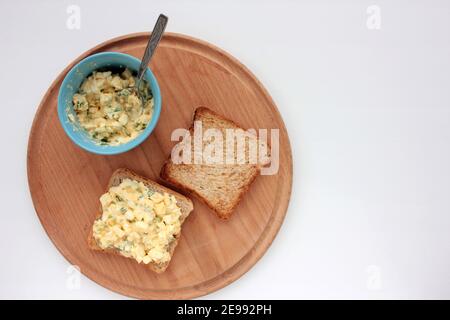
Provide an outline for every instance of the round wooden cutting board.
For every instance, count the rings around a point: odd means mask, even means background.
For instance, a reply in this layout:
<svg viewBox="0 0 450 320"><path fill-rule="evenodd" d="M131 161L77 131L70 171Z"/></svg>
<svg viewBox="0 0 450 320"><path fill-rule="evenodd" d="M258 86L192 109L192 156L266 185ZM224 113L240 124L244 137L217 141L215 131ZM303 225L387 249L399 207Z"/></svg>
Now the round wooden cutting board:
<svg viewBox="0 0 450 320"><path fill-rule="evenodd" d="M50 239L71 264L78 266L83 274L105 287L128 296L146 299L182 299L202 296L225 286L240 277L256 263L269 247L281 225L287 210L292 185L292 159L288 136L281 117L274 103L259 81L237 60L223 51L205 42L178 34L166 33L150 65L160 85L162 97L162 112L157 127L148 139L138 147L126 153L113 156L103 156L91 154L77 147L66 135L59 122L57 114L57 97L59 88L65 75L71 67L86 56L103 51L118 51L140 58L148 41L149 33L138 33L110 40L86 52L64 70L53 83L42 100L35 117L29 140L27 165L29 186L36 211ZM172 131L177 128L188 128L191 123L193 112L198 106L205 106L234 121L245 128L279 129L279 169L276 175L258 176L228 222L219 220L214 213L199 201L194 198L194 210L183 226L181 238L169 267L163 274L157 274L130 259L89 250L87 243L88 234L99 206L99 197L105 190L110 176L116 168L128 168L139 174L160 182L159 173L174 144L170 139Z"/></svg>

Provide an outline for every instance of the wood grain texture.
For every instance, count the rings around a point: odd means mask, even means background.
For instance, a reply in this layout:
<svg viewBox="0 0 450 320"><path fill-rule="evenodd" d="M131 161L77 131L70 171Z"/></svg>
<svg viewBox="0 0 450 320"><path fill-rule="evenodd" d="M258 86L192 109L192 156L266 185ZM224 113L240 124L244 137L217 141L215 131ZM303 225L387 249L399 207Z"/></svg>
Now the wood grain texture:
<svg viewBox="0 0 450 320"><path fill-rule="evenodd" d="M52 84L42 100L35 117L29 139L27 165L29 186L34 205L40 220L52 242L71 264L79 266L82 273L102 286L128 296L145 299L181 299L202 296L223 287L237 279L250 269L261 257L270 245L279 229L286 213L292 185L292 159L288 136L279 112L269 95L259 82L246 68L230 55L208 43L179 34L166 33L150 65L160 85L162 97L162 111L158 125L149 138L138 147L124 154L112 156L103 156L91 154L75 146L65 134L58 120L57 111L57 94L63 78L71 67L86 56L103 51L117 51L141 57L149 37L146 32L119 37L105 42L86 52L64 70ZM157 274L129 259L100 253L89 250L86 239L99 206L99 197L104 191L112 172L118 168L125 167L158 182L159 172L174 143L169 139L174 128L189 128L193 112L197 106L206 106L246 128L278 128L280 132L280 166L277 175L258 176L229 221L221 221L200 201L193 199L194 210L184 224L180 241L169 267L163 274Z"/></svg>

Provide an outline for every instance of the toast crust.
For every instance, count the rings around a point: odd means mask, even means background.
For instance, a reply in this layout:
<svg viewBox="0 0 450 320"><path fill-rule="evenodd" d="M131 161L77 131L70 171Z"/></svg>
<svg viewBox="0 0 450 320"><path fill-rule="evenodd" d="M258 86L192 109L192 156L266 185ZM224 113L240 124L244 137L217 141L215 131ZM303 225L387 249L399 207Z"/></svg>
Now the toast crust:
<svg viewBox="0 0 450 320"><path fill-rule="evenodd" d="M176 198L177 202L181 209L182 214L180 218L181 226L192 211L193 209L193 202L188 198L147 178L141 176L128 169L120 168L113 172L106 189L106 193L110 188L110 187L118 185L122 180L127 178L142 182L150 189L159 192L166 192L172 195ZM89 231L87 242L90 250L98 251L119 256L127 259L127 257L120 254L119 250L112 248L102 249L97 243L93 235L93 223ZM144 266L157 273L161 273L165 271L169 265L171 259L164 263L150 263ZM175 239L171 243L168 250L171 258L178 243L181 233L175 235ZM102 216L102 209L100 204L100 209L97 213L93 222ZM133 258L128 258L131 259L137 263L137 261Z"/></svg>
<svg viewBox="0 0 450 320"><path fill-rule="evenodd" d="M199 193L196 189L189 186L177 180L172 173L172 169L177 166L193 166L190 164L183 164L173 165L170 154L168 158L165 162L160 172L160 178L175 188L186 192L194 196L209 207L220 219L227 220L230 218L234 210L238 205L260 172L261 167L268 163L258 163L252 166L253 171L250 178L245 185L240 188L236 199L229 205L226 208L217 206ZM222 116L206 107L198 107L194 112L191 125L188 130L192 133L194 129L194 121L205 116L212 116L218 119L229 123L231 128L232 127L243 129L233 121Z"/></svg>

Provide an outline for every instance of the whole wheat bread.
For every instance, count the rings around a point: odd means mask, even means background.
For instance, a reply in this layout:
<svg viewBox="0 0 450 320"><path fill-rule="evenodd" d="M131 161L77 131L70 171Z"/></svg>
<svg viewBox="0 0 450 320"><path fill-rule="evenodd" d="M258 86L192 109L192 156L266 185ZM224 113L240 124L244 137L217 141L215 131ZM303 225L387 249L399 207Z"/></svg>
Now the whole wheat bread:
<svg viewBox="0 0 450 320"><path fill-rule="evenodd" d="M110 178L107 189L108 191L110 187L119 185L126 178L141 182L148 188L153 191L162 193L166 192L174 196L177 200L177 204L181 210L180 222L183 223L193 209L193 204L190 199L182 195L151 180L138 175L135 173L127 169L122 168L115 171ZM113 248L103 249L98 245L93 235L93 229L91 226L88 238L88 244L91 249L121 256L125 258L124 256L120 254L119 250ZM145 266L157 273L164 272L170 263L170 259L168 262L158 264L156 263L150 263ZM168 248L171 258L179 240L180 234L177 234ZM100 205L100 209L94 220L96 220L102 216L102 209Z"/></svg>
<svg viewBox="0 0 450 320"><path fill-rule="evenodd" d="M255 164L250 163L248 157L243 164L198 164L174 163L170 156L163 166L160 173L160 177L171 185L175 187L193 194L207 205L216 213L219 218L225 219L229 219L233 211L259 173L262 166L268 164L269 152L266 144L266 161L259 161ZM225 129L239 129L244 130L234 122L223 117L208 108L200 107L195 110L190 131L191 137L193 133L195 121L201 121L203 130L204 131L210 128L218 129L225 135ZM257 144L264 144L266 143L258 139ZM245 149L246 158L249 150ZM207 142L203 141L203 149Z"/></svg>

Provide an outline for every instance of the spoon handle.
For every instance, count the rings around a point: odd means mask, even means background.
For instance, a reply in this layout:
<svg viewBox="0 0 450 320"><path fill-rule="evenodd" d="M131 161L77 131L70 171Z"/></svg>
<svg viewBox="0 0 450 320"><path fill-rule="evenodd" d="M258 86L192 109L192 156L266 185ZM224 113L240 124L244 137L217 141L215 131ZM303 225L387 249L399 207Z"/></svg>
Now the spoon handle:
<svg viewBox="0 0 450 320"><path fill-rule="evenodd" d="M143 57L139 68L138 77L138 81L142 80L144 74L149 62L153 55L161 39L165 29L168 21L168 17L162 14L160 14L152 32Z"/></svg>

